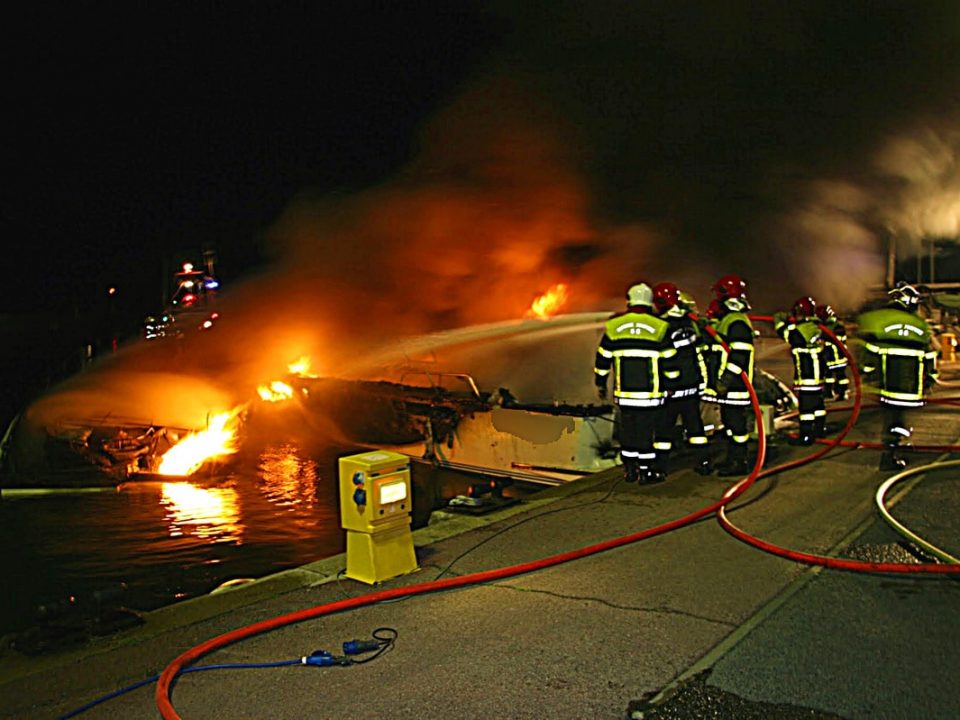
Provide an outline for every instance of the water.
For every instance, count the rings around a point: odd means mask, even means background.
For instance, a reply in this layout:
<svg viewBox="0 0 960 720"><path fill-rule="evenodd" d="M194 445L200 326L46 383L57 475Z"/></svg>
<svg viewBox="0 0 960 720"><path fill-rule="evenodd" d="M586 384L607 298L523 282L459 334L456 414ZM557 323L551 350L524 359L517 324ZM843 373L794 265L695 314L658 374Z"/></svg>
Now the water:
<svg viewBox="0 0 960 720"><path fill-rule="evenodd" d="M82 601L97 591L126 585L121 602L131 608L148 611L180 599L207 593L228 580L260 576L340 553L344 548L344 535L340 526L336 458L351 451L331 448L308 455L300 446L290 443L262 447L253 463L242 463L225 475L170 482L134 482L101 492L5 497L0 506L0 569L6 584L0 612L0 634L20 630L34 622L34 608L73 596Z"/></svg>

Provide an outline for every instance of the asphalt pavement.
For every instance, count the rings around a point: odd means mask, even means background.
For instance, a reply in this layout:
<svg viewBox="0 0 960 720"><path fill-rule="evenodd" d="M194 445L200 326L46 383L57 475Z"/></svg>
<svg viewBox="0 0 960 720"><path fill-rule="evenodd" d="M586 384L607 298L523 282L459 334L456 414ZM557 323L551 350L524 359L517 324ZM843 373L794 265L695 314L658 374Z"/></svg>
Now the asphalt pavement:
<svg viewBox="0 0 960 720"><path fill-rule="evenodd" d="M182 675L173 687L172 704L182 718L418 718L960 718L960 701L955 694L960 642L960 586L956 577L864 573L820 568L768 554L731 537L712 515L676 530L513 577L359 607L277 628L202 656L197 665L292 660L321 649L340 655L343 641L370 638L379 627L395 630L396 642L371 662L349 666L216 669ZM148 614L142 627L95 640L78 648L29 658L7 648L0 659L0 714L10 718L54 718L159 673L177 656L203 641L271 618L367 594L536 561L655 527L713 505L736 479L697 476L680 461L666 483L650 486L627 485L615 469L535 495L486 517L434 512L430 525L413 533L420 570L372 587L342 577L342 555ZM734 503L728 515L740 528L771 543L813 554L917 564L931 559L888 527L874 508L874 493L889 473L879 473L876 449L839 448L821 460L762 480ZM954 470L929 470L893 488L890 505L898 520L950 554L960 555L960 502ZM915 415L915 443L956 444L960 427L952 404L932 404ZM152 683L84 711L83 718L157 718ZM878 437L877 412L865 409L850 438L873 442ZM768 468L813 451L791 446L773 437ZM912 456L914 466L956 456L934 452ZM940 397L960 392L943 387Z"/></svg>

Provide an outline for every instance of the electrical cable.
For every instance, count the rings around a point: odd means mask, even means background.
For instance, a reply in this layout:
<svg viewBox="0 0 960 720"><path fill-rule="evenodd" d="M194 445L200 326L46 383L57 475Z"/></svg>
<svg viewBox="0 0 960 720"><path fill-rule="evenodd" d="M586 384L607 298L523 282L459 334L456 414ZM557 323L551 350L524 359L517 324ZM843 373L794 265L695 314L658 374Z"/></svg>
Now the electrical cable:
<svg viewBox="0 0 960 720"><path fill-rule="evenodd" d="M323 666L364 664L376 659L393 647L398 636L398 631L391 627L378 627L371 632L374 641L351 640L343 643L344 656L352 656L362 653L374 652L366 658L337 658L322 650L314 651L311 655L289 660L254 663L224 663L190 667L183 670L182 674L212 670L235 669L265 669L292 666ZM66 720L77 716L103 703L155 682L160 678L161 674L157 674L97 698L58 717L58 720Z"/></svg>
<svg viewBox="0 0 960 720"><path fill-rule="evenodd" d="M103 703L116 698L157 681L160 677L159 673L152 676L102 696L68 712L64 715L58 716L58 720L66 720L77 716ZM259 663L223 664L215 664L189 667L184 670L184 674L188 673L220 669L255 669L272 668L304 664L301 658L283 661Z"/></svg>

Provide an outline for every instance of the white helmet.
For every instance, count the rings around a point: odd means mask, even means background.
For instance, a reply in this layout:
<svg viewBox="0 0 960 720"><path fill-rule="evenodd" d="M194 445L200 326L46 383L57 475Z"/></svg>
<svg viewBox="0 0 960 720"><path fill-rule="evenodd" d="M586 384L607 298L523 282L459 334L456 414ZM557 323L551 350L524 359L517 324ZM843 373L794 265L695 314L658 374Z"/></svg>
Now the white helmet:
<svg viewBox="0 0 960 720"><path fill-rule="evenodd" d="M627 295L627 301L630 306L652 306L653 300L653 293L651 287L645 283L639 283L628 288Z"/></svg>
<svg viewBox="0 0 960 720"><path fill-rule="evenodd" d="M907 283L901 281L892 289L888 293L888 295L894 303L898 304L906 310L913 311L917 308L920 298L920 294L915 287Z"/></svg>

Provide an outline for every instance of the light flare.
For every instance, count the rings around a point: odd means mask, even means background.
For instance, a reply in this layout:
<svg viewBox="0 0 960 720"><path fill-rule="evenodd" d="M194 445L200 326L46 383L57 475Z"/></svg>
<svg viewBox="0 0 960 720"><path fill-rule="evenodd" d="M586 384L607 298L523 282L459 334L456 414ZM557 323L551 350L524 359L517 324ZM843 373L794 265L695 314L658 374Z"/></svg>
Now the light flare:
<svg viewBox="0 0 960 720"><path fill-rule="evenodd" d="M193 474L208 460L237 453L237 431L240 413L238 409L218 414L211 418L206 429L188 435L164 454L158 467L158 472L163 475L186 476Z"/></svg>
<svg viewBox="0 0 960 720"><path fill-rule="evenodd" d="M557 283L551 287L545 292L534 300L527 312L525 317L544 320L549 318L556 314L565 306L568 299L568 286L564 283Z"/></svg>

